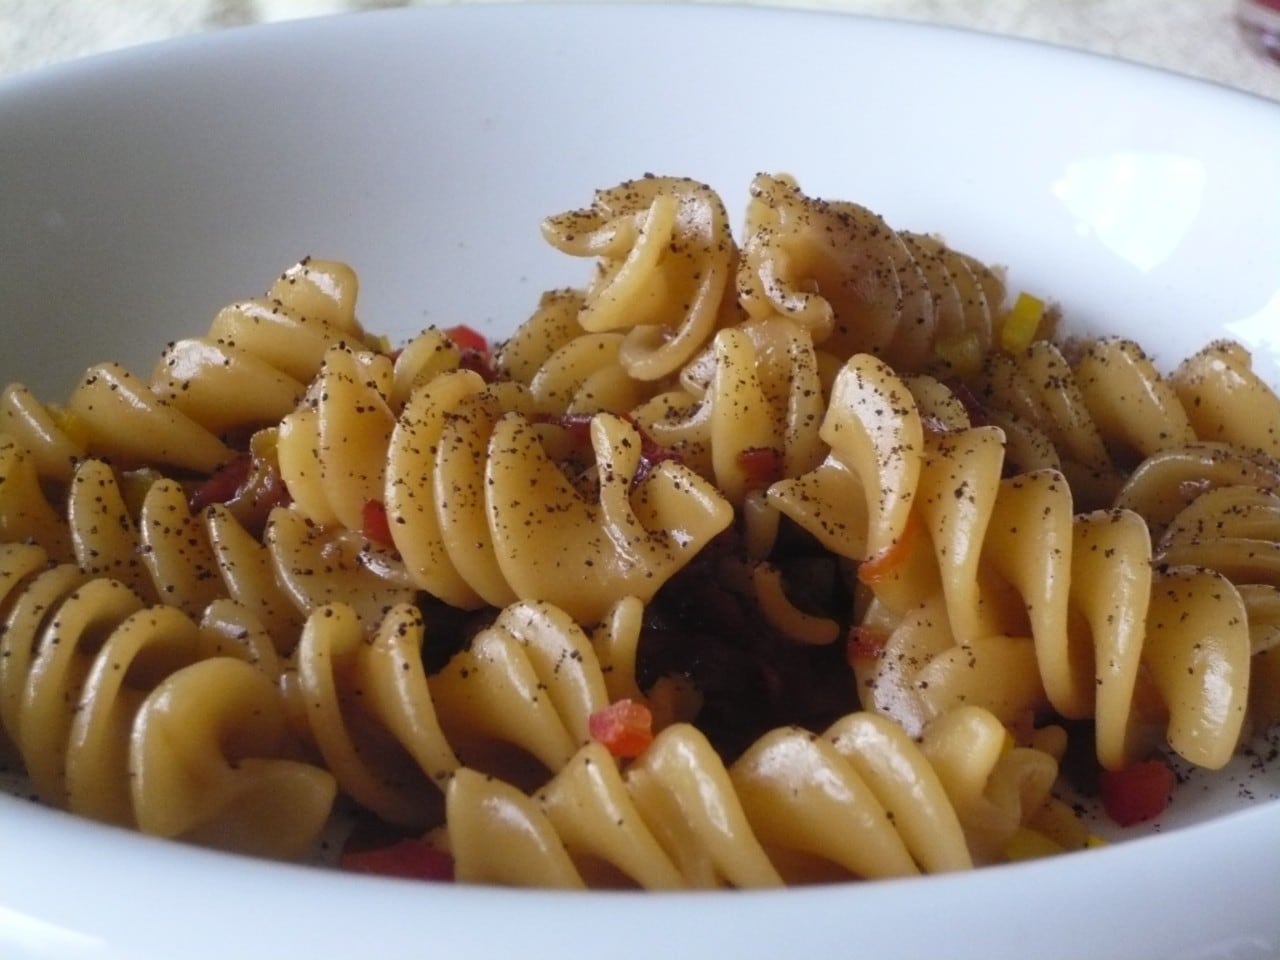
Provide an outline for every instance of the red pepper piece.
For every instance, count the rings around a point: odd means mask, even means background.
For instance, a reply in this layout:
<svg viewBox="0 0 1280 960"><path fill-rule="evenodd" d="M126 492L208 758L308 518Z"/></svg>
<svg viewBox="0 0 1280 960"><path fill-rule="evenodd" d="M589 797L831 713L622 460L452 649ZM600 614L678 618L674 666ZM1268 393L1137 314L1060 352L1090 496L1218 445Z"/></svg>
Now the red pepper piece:
<svg viewBox="0 0 1280 960"><path fill-rule="evenodd" d="M653 740L652 714L646 705L626 698L615 702L591 715L589 719L589 732L591 737L605 746L615 758L634 758L643 752Z"/></svg>
<svg viewBox="0 0 1280 960"><path fill-rule="evenodd" d="M1120 826L1128 826L1154 818L1164 811L1167 806L1176 783L1176 775L1167 763L1158 758L1134 764L1119 770L1103 770L1100 775L1099 786L1101 801L1108 816Z"/></svg>
<svg viewBox="0 0 1280 960"><path fill-rule="evenodd" d="M493 365L492 349L487 337L470 326L464 325L455 325L443 331L461 352L460 367L478 373L487 382L492 382L495 376Z"/></svg>
<svg viewBox="0 0 1280 960"><path fill-rule="evenodd" d="M198 513L208 506L215 504L225 504L234 499L249 477L253 463L251 454L242 452L218 469L194 490L189 501L189 508L194 513Z"/></svg>
<svg viewBox="0 0 1280 960"><path fill-rule="evenodd" d="M782 478L784 464L782 452L774 447L751 447L740 452L737 457L737 463L746 476L746 486L749 491L763 489Z"/></svg>
<svg viewBox="0 0 1280 960"><path fill-rule="evenodd" d="M381 501L375 500L369 500L362 506L362 534L366 539L375 544L391 549L395 549L395 544L391 532L389 520L385 505Z"/></svg>
<svg viewBox="0 0 1280 960"><path fill-rule="evenodd" d="M454 877L454 863L450 854L435 848L419 839L407 838L386 846L355 851L345 850L339 860L340 867L348 871L382 876L431 881L452 881Z"/></svg>
<svg viewBox="0 0 1280 960"><path fill-rule="evenodd" d="M846 640L846 660L851 666L856 661L874 660L882 656L888 639L887 634L882 630L870 627L860 626L851 627Z"/></svg>

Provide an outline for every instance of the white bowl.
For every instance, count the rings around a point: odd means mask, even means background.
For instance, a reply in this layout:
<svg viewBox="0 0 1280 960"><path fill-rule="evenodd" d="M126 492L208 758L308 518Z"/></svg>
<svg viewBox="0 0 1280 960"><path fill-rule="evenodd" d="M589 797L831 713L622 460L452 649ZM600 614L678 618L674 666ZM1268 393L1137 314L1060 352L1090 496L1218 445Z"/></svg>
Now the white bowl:
<svg viewBox="0 0 1280 960"><path fill-rule="evenodd" d="M431 322L466 322L501 333L525 317L543 289L584 282L584 268L547 248L537 230L543 215L585 205L594 189L651 171L710 182L737 213L755 171L790 171L809 194L860 201L900 228L942 233L959 248L1009 266L1012 284L1060 300L1074 329L1134 334L1167 366L1220 334L1244 341L1273 385L1280 375L1280 106L1194 81L1047 47L888 21L724 7L486 6L366 14L239 30L143 48L21 76L0 86L0 380L22 379L48 399L60 399L88 363L112 357L144 372L166 340L203 331L219 305L264 290L275 273L306 253L349 261L361 274L361 316L368 328L403 336ZM772 893L571 895L415 884L249 860L157 841L0 796L0 953L7 957L213 958L262 956L633 957L719 953L739 958L960 957L1272 957L1280 955L1280 764L1245 764L1181 790L1161 829L1096 851L960 875Z"/></svg>

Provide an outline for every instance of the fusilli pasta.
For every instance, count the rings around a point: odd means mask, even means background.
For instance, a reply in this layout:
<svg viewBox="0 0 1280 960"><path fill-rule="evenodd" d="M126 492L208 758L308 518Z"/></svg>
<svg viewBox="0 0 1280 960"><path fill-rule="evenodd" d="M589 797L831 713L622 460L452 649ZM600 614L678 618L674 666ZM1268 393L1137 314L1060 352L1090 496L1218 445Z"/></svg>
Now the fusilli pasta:
<svg viewBox="0 0 1280 960"><path fill-rule="evenodd" d="M462 881L562 887L757 887L956 870L1087 845L1087 829L1056 793L1067 749L1082 743L1103 778L1169 753L1211 770L1280 718L1280 403L1237 344L1215 342L1165 375L1134 342L1060 338L1056 310L1025 294L1008 304L1003 274L925 234L896 230L864 206L806 196L793 178L760 174L751 184L741 245L710 186L653 175L598 192L591 207L548 217L543 235L558 251L595 260L586 286L545 292L527 320L494 348L468 327L429 328L395 349L356 318L356 274L343 263L304 259L259 298L228 305L202 336L170 344L147 380L109 362L89 369L65 404L45 404L14 383L0 401L0 729L43 801L162 836L290 858L306 853L335 809L438 854Z"/></svg>

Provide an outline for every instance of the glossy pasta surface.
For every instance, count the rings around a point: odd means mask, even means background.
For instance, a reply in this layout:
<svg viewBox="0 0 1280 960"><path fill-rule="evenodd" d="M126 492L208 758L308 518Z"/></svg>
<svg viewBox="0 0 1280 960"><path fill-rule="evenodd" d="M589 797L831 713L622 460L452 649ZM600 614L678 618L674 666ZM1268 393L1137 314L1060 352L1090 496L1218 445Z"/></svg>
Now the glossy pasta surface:
<svg viewBox="0 0 1280 960"><path fill-rule="evenodd" d="M305 858L335 815L355 824L343 863L353 869L481 883L580 888L766 887L959 870L1088 847L1091 832L1063 796L1096 780L1135 819L1159 813L1172 787L1137 798L1132 773L1177 763L1214 770L1280 720L1280 400L1236 343L1216 342L1167 371L1129 340L1071 338L1068 320L1033 296L1009 294L1001 271L926 235L897 230L858 203L809 197L791 176L761 174L748 187L741 237L716 191L686 178L646 177L597 192L589 205L545 220L546 241L591 266L582 288L547 291L506 341L491 345L468 327L428 328L404 344L390 345L358 316L358 277L348 264L307 259L286 270L263 297L228 304L202 333L170 343L147 376L101 362L56 404L11 383L0 400L0 737L44 802L157 835L274 857Z"/></svg>

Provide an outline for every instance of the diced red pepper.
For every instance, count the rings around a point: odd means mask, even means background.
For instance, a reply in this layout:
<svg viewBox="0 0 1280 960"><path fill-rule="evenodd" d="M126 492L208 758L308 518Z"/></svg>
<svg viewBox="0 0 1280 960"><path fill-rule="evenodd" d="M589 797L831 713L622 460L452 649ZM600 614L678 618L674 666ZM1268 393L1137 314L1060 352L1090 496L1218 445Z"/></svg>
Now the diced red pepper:
<svg viewBox="0 0 1280 960"><path fill-rule="evenodd" d="M860 563L857 573L858 580L865 585L873 586L890 578L900 571L911 553L918 530L918 523L915 512L908 513L907 521L901 534L896 541Z"/></svg>
<svg viewBox="0 0 1280 960"><path fill-rule="evenodd" d="M249 477L253 464L250 453L242 453L227 462L196 488L189 500L189 508L194 513L198 513L212 504L225 504L234 499Z"/></svg>
<svg viewBox="0 0 1280 960"><path fill-rule="evenodd" d="M1116 771L1102 770L1099 780L1100 796L1104 809L1110 818L1120 826L1128 826L1154 818L1164 811L1167 806L1176 783L1176 775L1167 763L1158 758L1134 764Z"/></svg>
<svg viewBox="0 0 1280 960"><path fill-rule="evenodd" d="M641 754L653 740L653 720L651 712L645 704L624 698L590 715L589 720L589 732L592 739L604 745L615 758L633 758Z"/></svg>
<svg viewBox="0 0 1280 960"><path fill-rule="evenodd" d="M362 507L362 534L366 539L375 544L395 550L395 544L392 535L388 516L385 505L379 500L369 500Z"/></svg>
<svg viewBox="0 0 1280 960"><path fill-rule="evenodd" d="M472 350L478 352L488 352L490 347L487 337L468 325L456 325L443 330L447 337L461 350Z"/></svg>
<svg viewBox="0 0 1280 960"><path fill-rule="evenodd" d="M225 505L241 525L255 536L261 535L272 509L290 503L289 492L272 457L259 457L252 453L241 453L217 470L191 493L188 503L192 512L197 514L213 504Z"/></svg>
<svg viewBox="0 0 1280 960"><path fill-rule="evenodd" d="M491 382L494 378L492 350L488 338L468 325L455 325L443 331L461 352L460 367L477 373L487 382Z"/></svg>
<svg viewBox="0 0 1280 960"><path fill-rule="evenodd" d="M360 850L344 850L339 861L340 868L348 871L375 875L429 881L446 882L454 880L454 863L450 854L435 848L420 839L407 838L386 846Z"/></svg>
<svg viewBox="0 0 1280 960"><path fill-rule="evenodd" d="M752 447L739 452L737 462L746 477L746 486L748 491L763 489L782 478L784 463L782 451L772 447Z"/></svg>
<svg viewBox="0 0 1280 960"><path fill-rule="evenodd" d="M856 661L874 660L882 656L888 639L887 635L884 630L863 626L855 626L849 631L846 641L846 660L851 665Z"/></svg>

